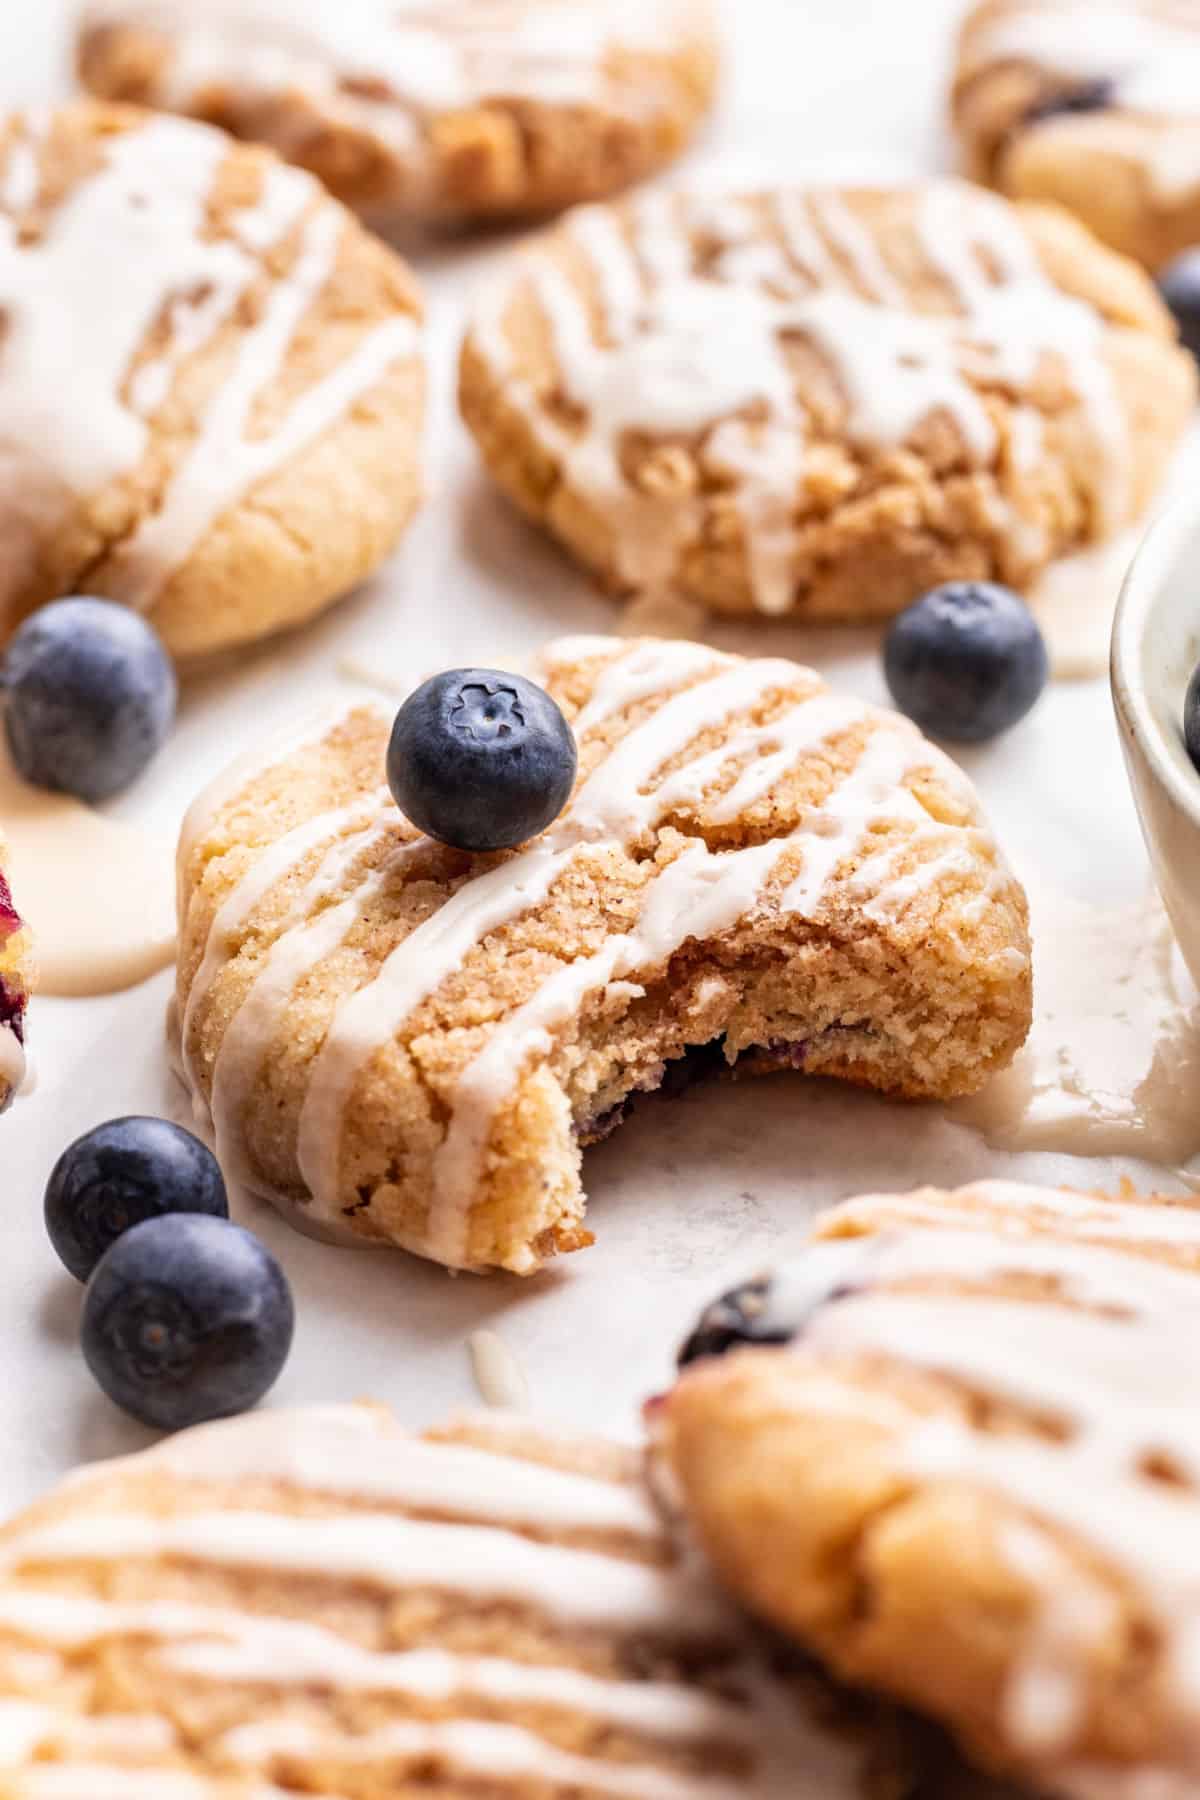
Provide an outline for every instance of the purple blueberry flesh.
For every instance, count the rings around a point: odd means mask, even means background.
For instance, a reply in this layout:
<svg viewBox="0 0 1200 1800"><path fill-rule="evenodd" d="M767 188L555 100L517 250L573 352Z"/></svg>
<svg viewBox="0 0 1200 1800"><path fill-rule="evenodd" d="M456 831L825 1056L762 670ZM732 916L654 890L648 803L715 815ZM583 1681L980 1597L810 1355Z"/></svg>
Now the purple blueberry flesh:
<svg viewBox="0 0 1200 1800"><path fill-rule="evenodd" d="M4 661L5 729L15 768L30 784L96 804L125 791L145 769L169 736L176 710L177 686L172 664L159 638L146 622L128 608L98 599L72 598L46 605L28 618L13 638Z"/></svg>
<svg viewBox="0 0 1200 1800"><path fill-rule="evenodd" d="M885 640L884 665L888 686L896 705L930 735L966 744L986 741L1010 729L1032 709L1046 685L1050 667L1041 631L1025 603L1009 589L990 583L961 582L947 584L924 595L894 620Z"/></svg>
<svg viewBox="0 0 1200 1800"><path fill-rule="evenodd" d="M67 1270L85 1283L106 1251L124 1233L144 1221L169 1214L190 1213L228 1218L228 1204L224 1180L214 1155L199 1139L180 1127L160 1118L134 1116L111 1120L82 1135L63 1152L49 1177L44 1200L45 1225L52 1245Z"/></svg>
<svg viewBox="0 0 1200 1800"><path fill-rule="evenodd" d="M83 1356L100 1387L116 1405L150 1428L172 1431L248 1411L270 1390L285 1365L293 1337L294 1311L289 1285L277 1261L254 1235L227 1220L198 1214L171 1214L142 1222L120 1236L97 1265L85 1297L81 1334Z"/></svg>
<svg viewBox="0 0 1200 1800"><path fill-rule="evenodd" d="M1159 292L1174 318L1182 345L1200 361L1200 248L1187 250L1173 260L1158 276Z"/></svg>
<svg viewBox="0 0 1200 1800"><path fill-rule="evenodd" d="M387 757L388 782L399 807L420 831L451 846L471 853L515 848L545 830L561 813L571 795L577 768L577 748L569 725L551 695L524 677L486 669L457 669L432 677L411 695L397 714Z"/></svg>

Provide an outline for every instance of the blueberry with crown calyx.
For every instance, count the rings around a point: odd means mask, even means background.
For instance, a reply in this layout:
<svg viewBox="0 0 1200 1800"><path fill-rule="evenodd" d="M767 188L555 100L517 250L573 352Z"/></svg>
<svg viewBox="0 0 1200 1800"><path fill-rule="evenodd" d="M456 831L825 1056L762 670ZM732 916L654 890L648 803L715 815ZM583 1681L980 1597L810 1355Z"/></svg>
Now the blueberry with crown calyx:
<svg viewBox="0 0 1200 1800"><path fill-rule="evenodd" d="M82 1354L99 1385L118 1406L149 1427L171 1431L243 1412L256 1404L274 1384L288 1357L295 1325L291 1291L276 1259L253 1234L223 1219L196 1214L172 1214L147 1220L121 1235L98 1263L86 1292L81 1333Z"/></svg>
<svg viewBox="0 0 1200 1800"><path fill-rule="evenodd" d="M169 735L177 703L177 681L167 652L151 627L127 607L93 598L71 598L49 604L29 617L14 636L4 660L5 728L15 769L31 784L95 803L120 794L142 773Z"/></svg>
<svg viewBox="0 0 1200 1800"><path fill-rule="evenodd" d="M440 674L423 683L399 709L386 758L389 785L399 807L421 831L453 847L474 853L513 848L540 833L560 815L571 794L577 767L577 748L569 725L552 697L525 677L486 669L457 669Z"/></svg>
<svg viewBox="0 0 1200 1800"><path fill-rule="evenodd" d="M928 592L894 620L886 637L884 661L887 684L897 706L929 734L958 742L983 742L1009 729L1028 713L1043 691L1050 669L1041 631L1025 603L1009 589L987 582L952 582Z"/></svg>
<svg viewBox="0 0 1200 1800"><path fill-rule="evenodd" d="M225 1183L215 1157L201 1141L179 1126L154 1117L127 1117L109 1121L82 1135L61 1154L48 1181L44 1202L45 1222L51 1243L66 1268L81 1281L88 1280L101 1257L123 1233L147 1219L182 1212L228 1217Z"/></svg>

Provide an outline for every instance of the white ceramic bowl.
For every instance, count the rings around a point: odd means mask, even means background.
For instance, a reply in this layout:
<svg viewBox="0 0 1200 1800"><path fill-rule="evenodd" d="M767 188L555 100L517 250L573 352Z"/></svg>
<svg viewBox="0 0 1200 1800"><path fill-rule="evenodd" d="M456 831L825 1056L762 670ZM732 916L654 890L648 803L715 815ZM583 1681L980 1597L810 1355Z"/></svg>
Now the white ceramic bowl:
<svg viewBox="0 0 1200 1800"><path fill-rule="evenodd" d="M1182 728L1184 697L1191 673L1200 657L1200 502L1191 497L1176 502L1153 523L1126 576L1114 626L1111 665L1112 688L1123 748L1141 824L1159 886L1181 948L1195 981L1200 985L1200 776L1187 755Z"/></svg>

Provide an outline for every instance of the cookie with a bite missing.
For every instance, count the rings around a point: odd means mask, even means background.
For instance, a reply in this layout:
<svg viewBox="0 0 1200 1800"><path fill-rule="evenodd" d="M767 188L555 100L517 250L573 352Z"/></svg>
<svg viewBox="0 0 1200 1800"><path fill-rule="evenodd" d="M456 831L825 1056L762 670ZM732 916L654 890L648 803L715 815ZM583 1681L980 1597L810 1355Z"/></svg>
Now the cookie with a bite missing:
<svg viewBox="0 0 1200 1800"><path fill-rule="evenodd" d="M199 801L181 839L178 1007L183 1069L227 1171L276 1202L301 1227L363 1243L394 1243L453 1267L534 1272L553 1255L587 1245L580 1149L616 1128L632 1098L689 1072L803 1070L916 1100L973 1092L1010 1060L1029 1029L1031 981L1025 898L986 826L970 783L907 720L829 691L814 673L785 660L742 660L694 643L597 637L551 643L533 669L572 725L580 761L575 791L560 818L518 851L473 855L422 836L398 811L384 782L390 721L367 708L223 781Z"/></svg>
<svg viewBox="0 0 1200 1800"><path fill-rule="evenodd" d="M981 1761L1053 1795L1192 1794L1200 1781L1200 1700L1190 1673L1200 1619L1195 1546L1200 1529L1195 1393L1200 1374L1195 1325L1200 1294L1200 1211L1191 1200L1121 1200L987 1181L959 1192L867 1197L826 1214L806 1252L710 1307L686 1346L678 1385L652 1412L672 1491L731 1589L846 1678L916 1706L943 1722Z"/></svg>
<svg viewBox="0 0 1200 1800"><path fill-rule="evenodd" d="M969 184L935 181L886 190L780 190L740 196L653 194L614 208L582 208L531 250L482 303L463 347L460 405L490 473L515 504L618 595L676 594L718 613L866 620L890 617L927 589L953 579L997 579L1024 591L1057 559L1118 534L1146 511L1189 420L1196 372L1149 280L1058 209L1018 207Z"/></svg>
<svg viewBox="0 0 1200 1800"><path fill-rule="evenodd" d="M955 124L974 174L1014 198L1056 202L1070 209L1105 242L1155 269L1200 240L1200 16L1195 7L1168 0L980 0L969 13L961 34L951 104Z"/></svg>
<svg viewBox="0 0 1200 1800"><path fill-rule="evenodd" d="M192 114L277 150L314 172L343 202L374 215L447 221L494 219L538 213L613 194L668 162L684 148L711 107L720 63L713 0L431 0L405 7L382 0L342 7L317 0L282 7L276 0L197 5L191 0L88 0L81 25L77 60L84 85L99 96Z"/></svg>
<svg viewBox="0 0 1200 1800"><path fill-rule="evenodd" d="M6 845L0 832L0 1113L7 1109L24 1079L26 1065L25 1054L26 1014L34 977L31 936L14 903L7 877Z"/></svg>
<svg viewBox="0 0 1200 1800"><path fill-rule="evenodd" d="M0 124L0 308L5 320L0 402L5 478L0 485L0 635L43 602L79 591L121 601L147 615L175 656L192 657L235 647L307 620L373 571L398 541L419 499L424 372L418 293L403 263L325 193L312 177L203 124L87 102L50 112L19 114Z"/></svg>
<svg viewBox="0 0 1200 1800"><path fill-rule="evenodd" d="M757 1638L655 1509L636 1452L497 1419L463 1419L425 1438L405 1434L381 1408L328 1407L253 1416L189 1432L141 1455L82 1471L0 1533L0 1797L19 1800L266 1800L303 1792L344 1800L419 1793L461 1800L484 1792L519 1800L780 1800L801 1769L823 1800L964 1800L950 1760L902 1719L839 1694L810 1669L788 1668Z"/></svg>

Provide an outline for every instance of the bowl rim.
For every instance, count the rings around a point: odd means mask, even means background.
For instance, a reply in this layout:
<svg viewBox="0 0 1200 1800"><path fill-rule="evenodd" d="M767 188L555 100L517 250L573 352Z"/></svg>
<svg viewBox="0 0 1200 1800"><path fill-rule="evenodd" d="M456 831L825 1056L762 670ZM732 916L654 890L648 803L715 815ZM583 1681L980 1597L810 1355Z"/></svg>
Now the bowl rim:
<svg viewBox="0 0 1200 1800"><path fill-rule="evenodd" d="M1188 537L1200 534L1200 509L1191 495L1176 499L1154 518L1137 550L1122 583L1114 619L1110 660L1110 684L1118 719L1137 746L1159 785L1200 831L1200 772L1189 777L1168 744L1158 715L1151 701L1145 674L1145 643L1150 616L1163 584Z"/></svg>

